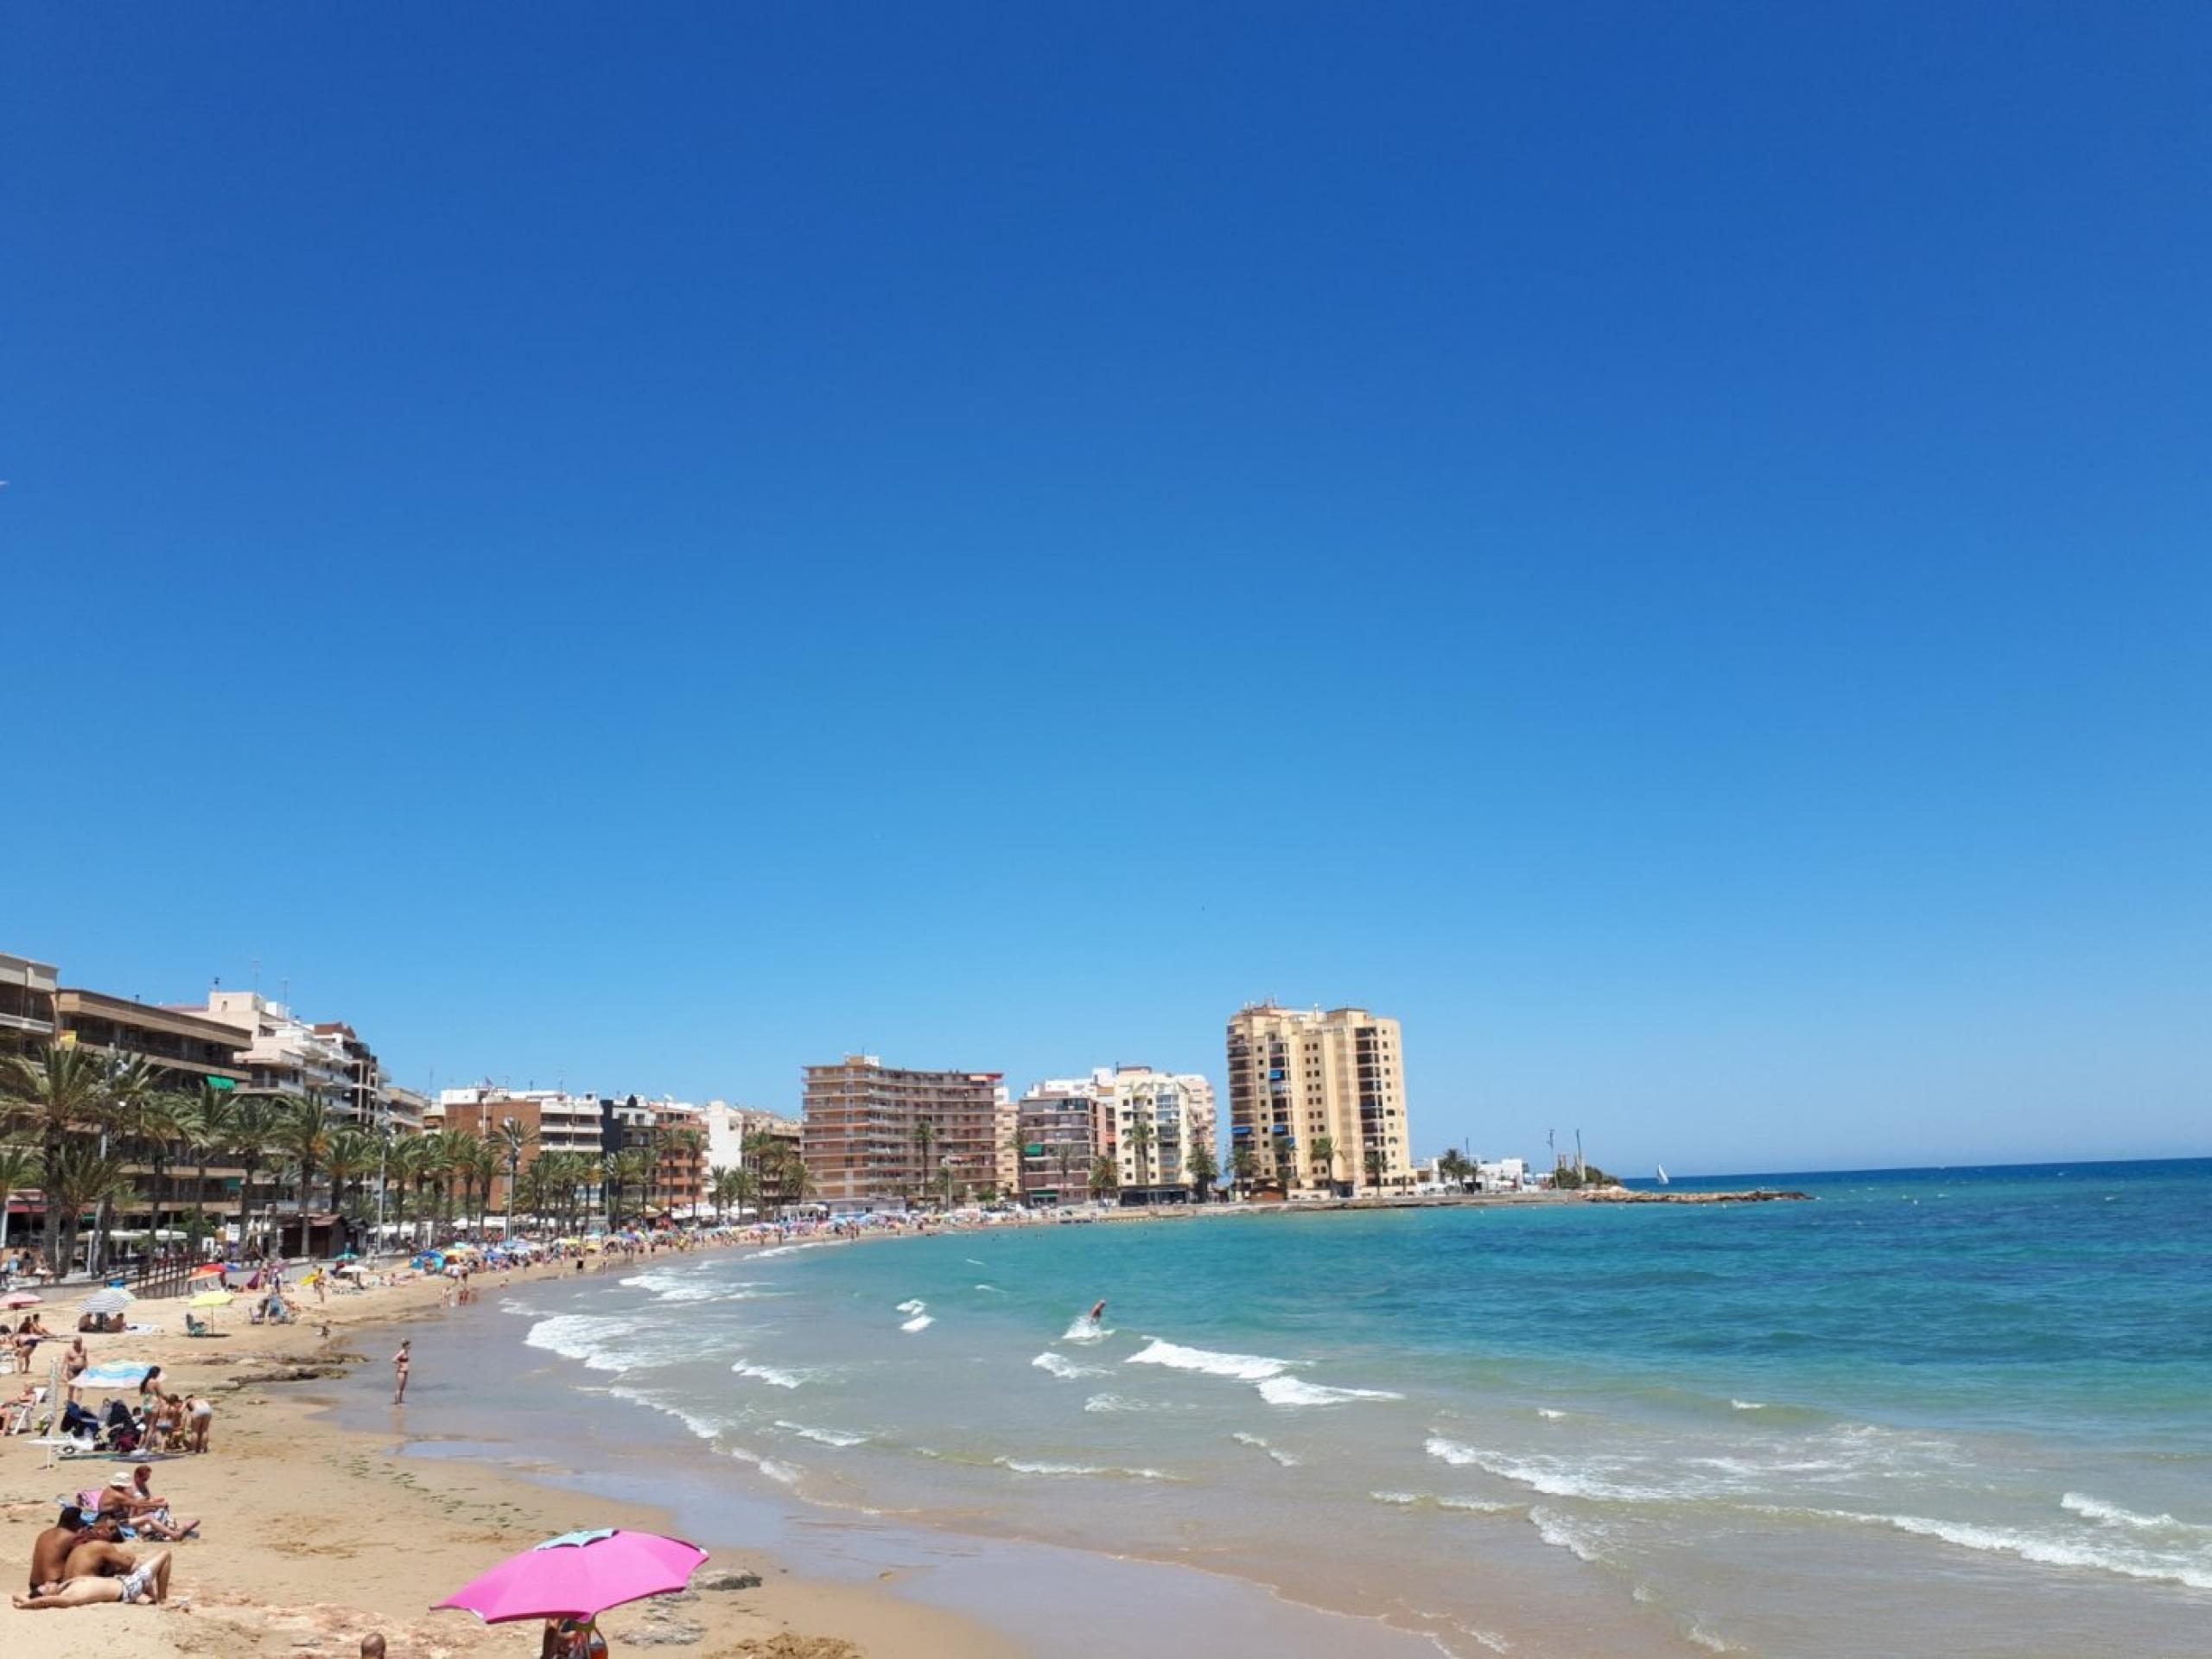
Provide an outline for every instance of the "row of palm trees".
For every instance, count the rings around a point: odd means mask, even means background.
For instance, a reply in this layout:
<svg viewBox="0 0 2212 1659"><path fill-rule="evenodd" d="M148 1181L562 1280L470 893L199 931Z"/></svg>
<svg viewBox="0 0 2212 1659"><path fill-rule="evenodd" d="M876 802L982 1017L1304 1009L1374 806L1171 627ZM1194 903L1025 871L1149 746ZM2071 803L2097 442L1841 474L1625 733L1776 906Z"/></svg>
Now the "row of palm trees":
<svg viewBox="0 0 2212 1659"><path fill-rule="evenodd" d="M148 1210L154 1230L181 1224L196 1238L210 1232L205 1196L210 1168L238 1171L240 1237L250 1240L288 1191L303 1213L321 1197L328 1209L364 1222L373 1215L449 1231L474 1214L480 1227L504 1177L509 1210L572 1227L602 1211L618 1226L657 1206L663 1160L671 1150L696 1158L705 1141L696 1129L674 1128L611 1154L549 1150L532 1159L536 1135L513 1118L480 1135L447 1129L387 1139L358 1125L334 1119L321 1102L200 1084L188 1090L152 1064L59 1045L38 1055L0 1058L0 1196L35 1187L46 1197L42 1245L49 1262L74 1262L85 1217L93 1217L95 1253L103 1253L118 1209ZM811 1188L790 1140L756 1135L743 1147L753 1168L713 1170L706 1192L721 1215L765 1199L779 1205L803 1201ZM176 1175L193 1170L188 1204L173 1192ZM383 1192L381 1207L371 1201L372 1182Z"/></svg>

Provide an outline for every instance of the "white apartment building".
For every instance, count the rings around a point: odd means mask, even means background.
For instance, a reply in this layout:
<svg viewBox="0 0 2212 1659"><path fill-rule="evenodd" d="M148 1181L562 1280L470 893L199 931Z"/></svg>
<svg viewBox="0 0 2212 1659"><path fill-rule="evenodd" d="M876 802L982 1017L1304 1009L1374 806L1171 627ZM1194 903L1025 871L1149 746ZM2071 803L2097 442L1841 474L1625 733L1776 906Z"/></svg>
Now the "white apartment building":
<svg viewBox="0 0 2212 1659"><path fill-rule="evenodd" d="M745 1140L757 1133L789 1140L795 1147L802 1137L802 1126L798 1119L762 1109L734 1106L716 1098L702 1109L702 1118L708 1137L707 1165L709 1169L750 1167L753 1161L744 1154Z"/></svg>
<svg viewBox="0 0 2212 1659"><path fill-rule="evenodd" d="M601 1151L601 1110L599 1097L591 1094L574 1095L557 1090L512 1090L489 1084L443 1090L424 1114L425 1130L449 1130L481 1136L495 1135L505 1121L512 1117L535 1136L529 1158L551 1152L580 1153L596 1158Z"/></svg>
<svg viewBox="0 0 2212 1659"><path fill-rule="evenodd" d="M1004 1189L1036 1201L1067 1202L1086 1191L1091 1163L1101 1154L1113 1160L1121 1192L1139 1201L1178 1201L1189 1194L1192 1155L1201 1145L1211 1149L1217 1128L1213 1088L1203 1075L1161 1073L1141 1064L1096 1068L1086 1077L1043 1080L1011 1105L1024 1142ZM1000 1140L1012 1147L1011 1125ZM1065 1184L1058 1166L1064 1160L1069 1166Z"/></svg>
<svg viewBox="0 0 2212 1659"><path fill-rule="evenodd" d="M250 1074L243 1092L287 1096L324 1105L334 1120L355 1122L371 1129L381 1126L382 1073L372 1056L342 1024L319 1027L296 1018L287 1007L254 991L212 990L204 1006L181 1009L232 1027L241 1033L238 1065Z"/></svg>

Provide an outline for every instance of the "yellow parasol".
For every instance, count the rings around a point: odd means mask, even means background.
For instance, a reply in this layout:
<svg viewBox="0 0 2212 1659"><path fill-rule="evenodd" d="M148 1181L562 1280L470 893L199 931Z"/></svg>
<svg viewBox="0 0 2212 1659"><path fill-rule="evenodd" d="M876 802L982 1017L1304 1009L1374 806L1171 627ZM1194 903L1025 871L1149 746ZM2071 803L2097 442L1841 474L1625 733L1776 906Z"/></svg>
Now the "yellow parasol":
<svg viewBox="0 0 2212 1659"><path fill-rule="evenodd" d="M209 1290L196 1294L188 1300L187 1306L194 1308L210 1308L227 1306L234 1299L232 1293L220 1290Z"/></svg>

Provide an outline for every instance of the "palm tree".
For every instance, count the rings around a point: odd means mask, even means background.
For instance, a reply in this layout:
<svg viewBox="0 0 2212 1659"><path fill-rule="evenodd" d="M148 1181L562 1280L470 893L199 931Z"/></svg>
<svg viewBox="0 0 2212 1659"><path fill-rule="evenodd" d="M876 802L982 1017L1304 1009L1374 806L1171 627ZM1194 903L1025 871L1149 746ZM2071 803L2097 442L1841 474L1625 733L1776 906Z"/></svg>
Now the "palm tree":
<svg viewBox="0 0 2212 1659"><path fill-rule="evenodd" d="M1239 1145L1232 1151L1230 1165L1235 1183L1245 1196L1249 1196L1257 1170L1257 1156L1249 1147Z"/></svg>
<svg viewBox="0 0 2212 1659"><path fill-rule="evenodd" d="M105 1131L120 1105L151 1091L156 1074L145 1061L119 1062L90 1049L55 1045L37 1059L8 1055L0 1069L0 1102L13 1109L8 1113L39 1138L42 1162L51 1175L66 1142L73 1136ZM73 1244L78 1223L73 1216L65 1221L50 1201L46 1219L48 1255L60 1270L67 1262L60 1249L65 1230ZM96 1200L105 1205L112 1188Z"/></svg>
<svg viewBox="0 0 2212 1659"><path fill-rule="evenodd" d="M1273 1159L1272 1175L1283 1187L1287 1195L1295 1179L1296 1165L1294 1136L1287 1125L1276 1125L1274 1129L1271 1143Z"/></svg>
<svg viewBox="0 0 2212 1659"><path fill-rule="evenodd" d="M477 1229L480 1235L485 1230L488 1207L493 1187L500 1172L503 1160L500 1146L493 1140L469 1137L465 1174L476 1198Z"/></svg>
<svg viewBox="0 0 2212 1659"><path fill-rule="evenodd" d="M309 1211L315 1177L323 1164L335 1126L327 1103L320 1099L295 1100L277 1134L277 1141L295 1169L298 1183L297 1206L302 1217Z"/></svg>
<svg viewBox="0 0 2212 1659"><path fill-rule="evenodd" d="M1209 1190L1219 1179L1219 1167L1212 1149L1201 1143L1194 1148L1186 1161L1185 1169L1191 1185L1198 1201L1205 1202Z"/></svg>
<svg viewBox="0 0 2212 1659"><path fill-rule="evenodd" d="M511 1116L503 1120L497 1129L496 1139L505 1150L508 1169L507 1230L510 1236L514 1230L515 1195L522 1157L538 1141L537 1134L520 1122L518 1119Z"/></svg>
<svg viewBox="0 0 2212 1659"><path fill-rule="evenodd" d="M1148 1117L1138 1115L1131 1122L1126 1138L1135 1155L1141 1185L1148 1188L1152 1184L1151 1154L1157 1141L1157 1128Z"/></svg>
<svg viewBox="0 0 2212 1659"><path fill-rule="evenodd" d="M1113 1158L1102 1154L1094 1160L1089 1176L1089 1192L1095 1200L1118 1188L1118 1173Z"/></svg>
<svg viewBox="0 0 2212 1659"><path fill-rule="evenodd" d="M21 1145L0 1145L0 1255L3 1255L7 1246L8 1216L7 1205L16 1192L38 1185L42 1160L37 1148Z"/></svg>
<svg viewBox="0 0 2212 1659"><path fill-rule="evenodd" d="M240 1242L242 1249L252 1235L252 1190L258 1173L300 1103L291 1096L248 1094L237 1098L229 1118L231 1138L228 1147L241 1168L240 1214Z"/></svg>
<svg viewBox="0 0 2212 1659"><path fill-rule="evenodd" d="M1380 1146L1370 1145L1363 1154L1363 1163L1370 1187L1380 1191L1385 1160L1383 1153Z"/></svg>
<svg viewBox="0 0 2212 1659"><path fill-rule="evenodd" d="M1332 1136L1325 1133L1315 1135L1310 1142L1309 1152L1312 1169L1325 1184L1333 1194L1336 1182L1335 1171L1336 1146Z"/></svg>
<svg viewBox="0 0 2212 1659"><path fill-rule="evenodd" d="M43 1160L43 1187L50 1220L58 1211L64 1226L59 1254L51 1258L60 1272L73 1263L80 1219L86 1210L102 1206L127 1188L127 1175L123 1158L102 1149L89 1138L77 1137L65 1141L52 1159Z"/></svg>
<svg viewBox="0 0 2212 1659"><path fill-rule="evenodd" d="M420 1188L426 1178L427 1166L434 1148L429 1135L407 1135L394 1141L385 1156L385 1173L387 1183L397 1188L399 1195L398 1211L410 1224L410 1243L419 1243L419 1236L411 1230L418 1217Z"/></svg>
<svg viewBox="0 0 2212 1659"><path fill-rule="evenodd" d="M338 1128L330 1136L322 1160L330 1183L332 1208L343 1213L347 1190L363 1176L375 1169L384 1149L378 1135L353 1124Z"/></svg>
<svg viewBox="0 0 2212 1659"><path fill-rule="evenodd" d="M200 1094L194 1099L191 1112L181 1126L183 1147L194 1156L196 1165L194 1227L195 1238L204 1238L208 1231L205 1211L205 1198L210 1156L229 1146L235 1115L232 1092L203 1080Z"/></svg>
<svg viewBox="0 0 2212 1659"><path fill-rule="evenodd" d="M1058 1178L1055 1201L1065 1204L1071 1180L1072 1170L1077 1156L1074 1143L1064 1141L1054 1144L1052 1154Z"/></svg>
<svg viewBox="0 0 2212 1659"><path fill-rule="evenodd" d="M149 1244L157 1248L162 1224L167 1171L184 1135L194 1105L193 1097L166 1090L145 1093L119 1103L112 1120L119 1140L141 1155L151 1170Z"/></svg>
<svg viewBox="0 0 2212 1659"><path fill-rule="evenodd" d="M934 1124L928 1119L918 1119L913 1127L912 1136L917 1150L918 1160L921 1173L920 1185L925 1189L929 1183L931 1168L931 1149L938 1138Z"/></svg>
<svg viewBox="0 0 2212 1659"><path fill-rule="evenodd" d="M652 1168L647 1152L642 1147L631 1147L612 1155L607 1164L607 1178L615 1197L609 1205L609 1225L616 1224L620 1213L620 1198L634 1188L644 1189L651 1178Z"/></svg>

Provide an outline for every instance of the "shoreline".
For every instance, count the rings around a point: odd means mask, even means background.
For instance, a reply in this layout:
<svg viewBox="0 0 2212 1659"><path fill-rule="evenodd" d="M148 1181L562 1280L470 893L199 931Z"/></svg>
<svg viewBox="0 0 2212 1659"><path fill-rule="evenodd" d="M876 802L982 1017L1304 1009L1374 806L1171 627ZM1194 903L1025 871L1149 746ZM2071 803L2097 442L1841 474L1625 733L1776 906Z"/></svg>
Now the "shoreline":
<svg viewBox="0 0 2212 1659"><path fill-rule="evenodd" d="M334 1423L332 1382L367 1373L379 1335L396 1325L450 1320L442 1281L424 1279L315 1304L309 1294L297 1326L226 1326L213 1340L168 1332L89 1339L93 1357L156 1363L176 1388L206 1392L216 1407L209 1454L153 1457L156 1488L201 1522L200 1537L173 1547L172 1598L191 1610L101 1607L30 1613L0 1602L0 1649L40 1652L47 1659L147 1659L176 1654L318 1653L349 1659L363 1634L383 1631L393 1652L487 1659L535 1650L536 1624L486 1626L466 1612L429 1611L434 1602L505 1557L563 1530L609 1523L668 1532L671 1516L658 1504L570 1491L489 1460L411 1457L387 1434ZM721 1659L843 1659L896 1653L926 1659L1020 1659L1024 1649L987 1626L871 1584L824 1582L795 1574L766 1552L702 1536L711 1557L700 1579L733 1572L758 1577L741 1591L693 1590L677 1603L643 1602L610 1612L602 1624L615 1648L678 1644ZM52 1523L57 1494L100 1484L136 1459L74 1458L44 1466L45 1449L22 1436L0 1440L0 1548L18 1573L35 1531ZM181 1323L181 1301L133 1305L163 1325Z"/></svg>
<svg viewBox="0 0 2212 1659"><path fill-rule="evenodd" d="M589 1417L556 1446L504 1425L498 1439L482 1439L483 1407L461 1408L469 1427L413 1436L396 1455L416 1465L466 1463L509 1472L525 1483L569 1494L602 1491L636 1475L610 1470L618 1458L659 1467L666 1513L698 1517L677 1533L702 1539L760 1530L739 1553L788 1567L796 1582L841 1591L864 1568L897 1608L937 1608L990 1637L963 1653L1070 1653L1096 1659L1160 1640L1161 1620L1173 1622L1177 1652L1254 1640L1285 1659L1330 1659L1344 1651L1411 1659L1439 1651L1433 1632L1395 1618L1388 1604L1335 1605L1300 1593L1294 1582L1249 1561L1236 1567L1178 1554L1046 1537L960 1506L882 1510L793 1491L753 1459L700 1464L688 1422L680 1433L660 1407L645 1433L624 1430L625 1414ZM571 1410L587 1409L578 1396L603 1391L567 1375L552 1385ZM567 1362L523 1344L528 1325L518 1320L511 1345L546 1360L545 1371L567 1370ZM824 1247L923 1235L889 1232L817 1241ZM507 1349L510 1327L493 1323L479 1327L480 1339ZM627 1444L595 1446L597 1426L613 1428ZM714 1512L742 1512L745 1524L715 1523ZM906 1637L887 1652L924 1653ZM334 1414L363 1410L359 1399L333 1406ZM945 1232L989 1233L997 1228L955 1226ZM739 1246L739 1258L768 1247Z"/></svg>

